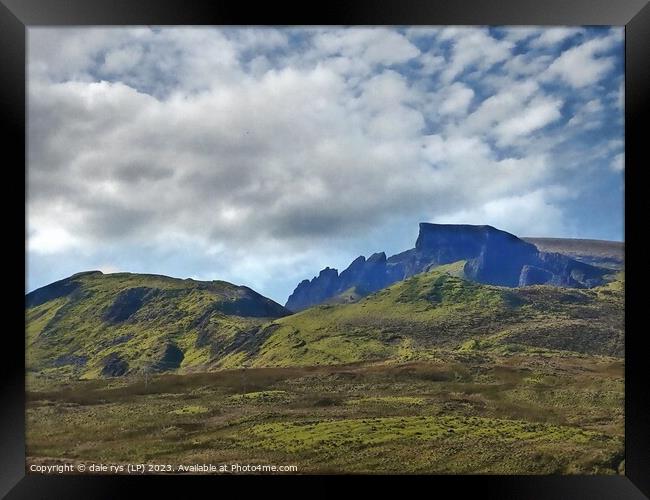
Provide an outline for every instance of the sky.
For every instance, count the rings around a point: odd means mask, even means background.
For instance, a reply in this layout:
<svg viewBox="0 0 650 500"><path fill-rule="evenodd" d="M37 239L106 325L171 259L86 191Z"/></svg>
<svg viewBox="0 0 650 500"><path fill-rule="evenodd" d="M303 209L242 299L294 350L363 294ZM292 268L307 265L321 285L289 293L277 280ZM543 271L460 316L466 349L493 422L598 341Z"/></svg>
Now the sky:
<svg viewBox="0 0 650 500"><path fill-rule="evenodd" d="M81 271L140 272L206 280L223 280L250 287L283 304L300 280L313 278L326 265L342 270L356 257L384 250L389 256L414 246L419 222L488 224L518 235L623 240L624 158L624 33L622 27L472 27L238 28L186 27L28 28L28 94L27 291Z"/></svg>

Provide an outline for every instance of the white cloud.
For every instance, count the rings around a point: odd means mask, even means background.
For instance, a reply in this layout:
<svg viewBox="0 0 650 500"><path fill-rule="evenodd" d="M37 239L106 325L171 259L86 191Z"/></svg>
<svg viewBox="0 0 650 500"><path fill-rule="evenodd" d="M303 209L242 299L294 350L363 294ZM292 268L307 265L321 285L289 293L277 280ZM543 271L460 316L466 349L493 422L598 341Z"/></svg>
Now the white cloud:
<svg viewBox="0 0 650 500"><path fill-rule="evenodd" d="M513 56L514 38L497 39L486 29L454 28L402 33L386 28L282 30L192 29L30 29L29 94L28 244L34 268L45 274L56 256L97 267L225 279L258 288L262 293L275 286L278 300L299 280L318 270L309 266L348 264L352 252L367 252L364 240L404 249L413 243L386 241L385 235L433 216L523 230L525 217L535 220L534 209L544 210L531 227L539 234L556 234L564 225L560 207L567 195L547 190L569 163L575 172L590 156L574 145L558 151L557 144L571 140L576 130L567 126L550 134L548 125L559 124L565 100L572 99L572 108L607 113L613 99L569 96L547 90L542 76L554 57L548 53ZM413 43L428 38L431 46L423 53ZM600 166L621 149L603 151ZM589 53L605 50L602 42Z"/></svg>
<svg viewBox="0 0 650 500"><path fill-rule="evenodd" d="M584 130L591 130L599 127L602 125L603 113L605 109L600 99L595 98L587 102L577 110L567 123L568 126L573 127L580 127Z"/></svg>
<svg viewBox="0 0 650 500"><path fill-rule="evenodd" d="M538 36L542 31L543 33L543 28L538 27L524 26L514 26L508 28L505 32L505 39L515 43L523 42L533 37Z"/></svg>
<svg viewBox="0 0 650 500"><path fill-rule="evenodd" d="M537 190L521 195L515 195L492 200L475 208L445 215L439 218L438 222L455 223L460 224L480 220L485 224L499 228L520 236L527 236L531 237L550 234L561 235L566 231L562 210L552 201L554 193L543 190Z"/></svg>
<svg viewBox="0 0 650 500"><path fill-rule="evenodd" d="M443 55L435 54L430 52L426 52L419 55L418 61L421 65L421 69L420 72L430 78L439 72L444 68L445 64L445 59Z"/></svg>
<svg viewBox="0 0 650 500"><path fill-rule="evenodd" d="M406 29L404 34L411 40L417 40L421 39L426 40L430 40L434 39L439 35L441 31L440 27L414 26Z"/></svg>
<svg viewBox="0 0 650 500"><path fill-rule="evenodd" d="M132 46L130 47L124 47L112 50L107 53L101 70L108 73L120 73L131 70L140 62L143 52L142 48L137 46Z"/></svg>
<svg viewBox="0 0 650 500"><path fill-rule="evenodd" d="M529 77L537 75L550 64L553 59L551 55L546 54L546 55L523 53L524 54L519 54L509 59L504 63L504 67L510 76L522 76Z"/></svg>
<svg viewBox="0 0 650 500"><path fill-rule="evenodd" d="M498 124L495 129L495 133L501 143L506 144L510 144L517 138L528 134L544 127L549 124L554 122L561 117L561 111L562 101L558 99L553 99L537 97L531 100L525 108L518 114L508 118Z"/></svg>
<svg viewBox="0 0 650 500"><path fill-rule="evenodd" d="M474 91L469 87L460 82L455 82L446 89L443 97L443 101L439 111L443 114L458 115L466 115L469 106L474 96Z"/></svg>
<svg viewBox="0 0 650 500"><path fill-rule="evenodd" d="M529 135L560 119L563 100L557 97L548 97L535 81L526 80L502 86L501 90L484 100L467 118L460 127L470 133L481 133L491 137L502 147L518 144L529 145L532 139Z"/></svg>
<svg viewBox="0 0 650 500"><path fill-rule="evenodd" d="M625 169L625 157L624 153L620 153L616 155L615 155L612 160L610 166L611 169L616 172L623 172Z"/></svg>
<svg viewBox="0 0 650 500"><path fill-rule="evenodd" d="M314 46L321 55L326 56L339 54L351 58L365 62L371 65L380 64L388 65L405 62L419 55L420 51L406 37L395 31L383 28L363 29L331 30L323 32L317 32L314 38Z"/></svg>
<svg viewBox="0 0 650 500"><path fill-rule="evenodd" d="M362 93L360 97L360 102L366 107L374 111L392 107L406 103L411 103L417 101L418 97L414 90L410 88L406 78L394 71L389 70L380 73L363 82L361 86Z"/></svg>
<svg viewBox="0 0 650 500"><path fill-rule="evenodd" d="M522 82L518 82L502 88L500 91L486 98L473 113L468 116L467 121L467 126L471 129L476 131L481 130L490 131L495 123L509 119L521 111L522 107L539 91L539 86L533 81L527 80Z"/></svg>
<svg viewBox="0 0 650 500"><path fill-rule="evenodd" d="M539 36L530 42L530 46L536 48L546 48L560 43L584 31L580 28L568 27L556 27L554 28L548 28L541 30Z"/></svg>
<svg viewBox="0 0 650 500"><path fill-rule="evenodd" d="M605 36L591 39L577 46L567 49L550 65L545 75L545 79L559 78L575 88L580 88L597 83L602 78L614 67L615 57L601 55L612 49L620 38L617 32Z"/></svg>
<svg viewBox="0 0 650 500"><path fill-rule="evenodd" d="M281 30L269 28L251 28L243 30L232 30L231 42L240 50L253 51L261 49L266 50L272 50L286 48L289 43L289 39L287 33ZM210 28L204 28L209 32Z"/></svg>
<svg viewBox="0 0 650 500"><path fill-rule="evenodd" d="M51 78L57 80L66 78L89 79L88 68L94 64L96 54L102 50L106 51L121 44L119 32L109 28L105 29L69 29L63 37L60 30L40 28L30 28L27 32L28 56L28 66L30 78L37 77Z"/></svg>
<svg viewBox="0 0 650 500"><path fill-rule="evenodd" d="M476 67L482 70L486 70L510 57L514 44L507 40L498 40L492 37L487 30L481 29L469 30L455 27L443 29L440 34L439 39L443 41L452 41L451 58L446 68L443 72L443 81L450 82L469 68Z"/></svg>
<svg viewBox="0 0 650 500"><path fill-rule="evenodd" d="M113 264L107 263L105 263L98 266L97 269L98 270L105 274L109 274L122 272L122 269L118 266Z"/></svg>

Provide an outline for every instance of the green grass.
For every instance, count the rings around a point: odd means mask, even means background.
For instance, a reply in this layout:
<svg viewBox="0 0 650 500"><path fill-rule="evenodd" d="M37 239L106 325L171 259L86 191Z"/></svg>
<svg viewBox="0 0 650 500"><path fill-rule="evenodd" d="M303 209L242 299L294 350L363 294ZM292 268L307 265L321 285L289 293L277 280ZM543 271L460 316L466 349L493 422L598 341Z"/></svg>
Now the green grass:
<svg viewBox="0 0 650 500"><path fill-rule="evenodd" d="M412 405L423 405L425 402L424 398L408 396L385 396L381 397L367 397L348 400L344 403L354 405L385 405L389 406Z"/></svg>
<svg viewBox="0 0 650 500"><path fill-rule="evenodd" d="M250 430L257 440L256 445L271 450L282 450L291 452L338 447L344 447L350 450L401 440L427 441L435 441L450 434L478 439L484 438L505 444L525 441L532 445L539 442L571 444L578 446L588 444L600 444L612 440L608 436L591 431L585 431L578 428L522 421L473 417L442 416L438 417L417 416L413 417L392 417L322 421L314 423L287 422L257 425Z"/></svg>
<svg viewBox="0 0 650 500"><path fill-rule="evenodd" d="M27 309L27 358L32 380L94 379L102 376L103 360L113 352L128 364L128 373L135 375L156 364L164 345L172 344L183 352L183 360L176 371L183 373L203 370L274 366L318 366L392 359L398 361L435 359L439 349L456 350L464 355L543 353L561 356L591 354L621 357L623 353L624 276L620 272L615 281L592 290L567 289L539 286L512 289L473 283L462 278L463 261L416 275L353 303L321 305L289 316L270 320L226 314L245 292L225 282L199 282L147 275L80 275L81 292ZM153 291L141 308L125 321L112 323L104 318L123 291L144 286Z"/></svg>
<svg viewBox="0 0 650 500"><path fill-rule="evenodd" d="M179 369L184 371L210 368L219 358L228 356L235 347L229 347L241 335L251 336L269 319L230 314L239 307L245 312L247 303L281 313L282 307L248 290L221 281L207 282L175 279L162 276L121 273L105 275L96 273L79 275L68 280L79 283L77 290L70 294L26 309L27 367L33 373L52 379L96 378L101 376L102 362L112 352L129 364L129 373L135 373L157 363L162 345L173 344L184 353ZM142 305L126 318L118 321L107 319L107 315L119 305L120 297L130 290L146 290Z"/></svg>
<svg viewBox="0 0 650 500"><path fill-rule="evenodd" d="M184 406L184 407L172 410L171 413L177 415L194 415L201 414L205 413L209 411L207 407L195 405L191 405L189 406Z"/></svg>
<svg viewBox="0 0 650 500"><path fill-rule="evenodd" d="M411 277L354 303L324 305L281 318L242 317L230 313L249 292L224 282L198 282L146 275L80 275L78 291L27 309L27 463L72 462L131 463L228 463L297 464L300 472L435 473L614 474L624 469L623 338L624 274L608 285L587 291L539 286L511 289L477 284L462 279L462 262ZM127 320L114 323L105 319L123 291L140 286L155 290ZM154 366L163 346L175 344L184 354L180 367L164 374L142 368ZM124 377L104 378L101 373L103 357L113 352L130 364Z"/></svg>
<svg viewBox="0 0 650 500"><path fill-rule="evenodd" d="M463 351L478 351L493 350L504 354L522 352L578 353L617 356L623 356L623 290L620 280L593 290L564 289L545 286L537 286L513 289L472 283L459 276L460 262L414 276L351 304L318 306L275 321L280 326L267 340L256 355L246 359L251 366L280 366L345 363L382 359L431 359L438 348L454 348Z"/></svg>
<svg viewBox="0 0 650 500"><path fill-rule="evenodd" d="M623 458L623 364L619 359L590 356L554 357L529 354L514 356L488 355L485 359L459 362L454 351L439 351L439 360L402 363L366 363L338 366L266 368L152 377L148 382L127 379L72 382L52 390L27 393L27 450L29 463L56 460L114 463L238 463L297 464L300 472L441 473L596 473L615 474Z"/></svg>
<svg viewBox="0 0 650 500"><path fill-rule="evenodd" d="M248 402L265 403L273 404L278 403L286 403L292 401L292 395L286 391L278 390L272 390L268 391L259 391L233 395L226 399L226 402L237 404L244 404Z"/></svg>

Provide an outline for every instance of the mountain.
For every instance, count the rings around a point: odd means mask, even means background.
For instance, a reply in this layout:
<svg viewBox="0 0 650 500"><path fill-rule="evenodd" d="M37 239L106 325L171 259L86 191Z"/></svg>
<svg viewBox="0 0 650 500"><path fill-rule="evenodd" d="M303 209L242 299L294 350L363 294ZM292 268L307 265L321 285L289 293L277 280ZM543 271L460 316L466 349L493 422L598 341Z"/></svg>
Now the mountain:
<svg viewBox="0 0 650 500"><path fill-rule="evenodd" d="M156 372L209 366L214 359L223 357L219 350L243 339L253 341L261 326L269 320L291 314L284 307L246 287L238 286L222 281L201 282L190 279L182 280L164 276L126 273L106 274L96 271L77 274L29 293L26 297L26 340L27 370L51 377L80 377L89 378L124 375L141 371ZM247 345L237 345L244 353Z"/></svg>
<svg viewBox="0 0 650 500"><path fill-rule="evenodd" d="M27 372L49 380L116 377L159 372L187 372L229 368L329 365L379 360L408 361L434 359L442 352L477 355L518 353L591 354L621 357L623 353L623 274L607 285L587 289L535 286L512 288L481 284L463 278L467 262L461 261L421 273L350 303L322 305L291 315L281 306L247 288L219 281L203 282L148 275L81 273L33 292L27 296Z"/></svg>
<svg viewBox="0 0 650 500"><path fill-rule="evenodd" d="M511 288L482 284L464 279L465 260L420 273L351 303L320 305L286 317L283 309L247 289L221 282L204 283L140 275L79 275L34 293L27 302L28 362L25 401L27 464L158 463L178 465L200 463L295 463L301 473L572 474L624 474L624 311L623 272L607 285L586 289L541 285ZM336 300L344 300L358 292L351 289ZM159 373L149 377L142 366Z"/></svg>
<svg viewBox="0 0 650 500"><path fill-rule="evenodd" d="M287 300L286 307L293 311L300 311L312 306L327 302L350 289L371 293L406 278L438 266L465 260L464 277L480 283L512 287L540 284L580 288L589 288L604 283L605 277L610 271L556 252L541 251L533 244L492 226L456 225L421 223L414 248L388 258L384 252L376 253L366 260L363 256L358 257L340 275L336 269L325 268L312 280L303 280Z"/></svg>
<svg viewBox="0 0 650 500"><path fill-rule="evenodd" d="M556 238L535 238L523 237L524 240L537 246L540 251L560 253L582 262L596 266L610 269L619 270L623 269L624 265L624 255L625 247L624 242L582 239Z"/></svg>
<svg viewBox="0 0 650 500"><path fill-rule="evenodd" d="M246 358L245 363L254 366L282 366L347 363L387 359L402 360L433 359L443 350L480 354L485 353L567 352L613 356L623 356L624 337L623 274L607 285L587 289L565 288L542 285L512 288L477 283L463 278L466 262L461 261L418 274L365 297L354 303L317 306L272 322L275 327L271 335L253 356Z"/></svg>

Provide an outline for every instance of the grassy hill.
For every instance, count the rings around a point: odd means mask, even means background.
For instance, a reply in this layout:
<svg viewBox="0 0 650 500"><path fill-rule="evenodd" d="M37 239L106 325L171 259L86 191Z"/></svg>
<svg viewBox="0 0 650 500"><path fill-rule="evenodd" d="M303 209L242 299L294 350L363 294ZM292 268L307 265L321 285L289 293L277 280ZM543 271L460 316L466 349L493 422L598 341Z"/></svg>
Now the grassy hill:
<svg viewBox="0 0 650 500"><path fill-rule="evenodd" d="M271 319L290 314L285 308L247 288L220 281L205 282L176 279L163 276L122 273L104 275L100 271L75 275L32 292L26 296L26 358L28 371L55 378L94 378L102 376L118 376L144 370L153 372L205 368L219 352L236 338L252 338L261 325Z"/></svg>
<svg viewBox="0 0 650 500"><path fill-rule="evenodd" d="M276 328L254 356L244 360L254 366L279 366L344 363L392 358L400 360L431 359L442 349L464 352L552 352L561 354L578 353L617 356L623 356L623 275L608 285L592 289L577 289L536 286L512 289L474 283L461 278L463 263L459 262L414 276L351 304L317 306L273 322Z"/></svg>
<svg viewBox="0 0 650 500"><path fill-rule="evenodd" d="M286 316L286 310L246 288L222 282L201 282L146 275L86 273L48 286L27 297L28 379L26 441L27 464L152 463L173 465L203 463L297 464L299 473L405 473L624 474L623 273L606 286L587 290L538 286L513 289L476 284L462 278L463 262L425 272L352 303L324 305ZM116 376L123 363L128 363L123 376ZM141 376L143 366L151 369L151 376Z"/></svg>
<svg viewBox="0 0 650 500"><path fill-rule="evenodd" d="M244 367L320 365L391 359L401 361L436 358L442 349L459 355L526 352L623 356L623 276L606 286L585 290L538 286L513 289L473 283L462 278L462 261L420 274L352 303L321 305L290 316L284 308L249 289L224 282L201 282L148 275L83 273L27 295L27 367L32 373L51 378L92 378L118 376L142 372L189 371Z"/></svg>

